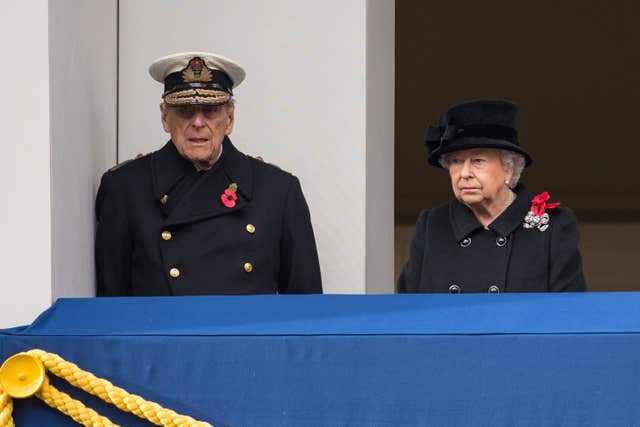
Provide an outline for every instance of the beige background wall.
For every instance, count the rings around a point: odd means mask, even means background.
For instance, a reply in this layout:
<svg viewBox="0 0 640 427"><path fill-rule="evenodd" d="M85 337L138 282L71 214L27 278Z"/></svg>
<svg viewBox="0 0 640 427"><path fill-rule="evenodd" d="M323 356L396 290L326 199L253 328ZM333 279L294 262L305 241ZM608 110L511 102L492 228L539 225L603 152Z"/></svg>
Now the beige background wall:
<svg viewBox="0 0 640 427"><path fill-rule="evenodd" d="M435 122L441 112L454 103L485 97L513 99L520 105L519 126L521 144L534 155L534 165L522 178L533 192L546 190L587 219L601 214L640 217L640 188L632 177L640 150L636 126L640 97L640 25L640 3L630 0L607 2L592 0L517 2L491 0L480 2L465 2L462 11L460 3L405 0L397 4L396 160L396 199L402 201L397 210L403 215L415 215L421 205L440 202L450 197L446 179L438 170L424 168L423 132L427 124Z"/></svg>

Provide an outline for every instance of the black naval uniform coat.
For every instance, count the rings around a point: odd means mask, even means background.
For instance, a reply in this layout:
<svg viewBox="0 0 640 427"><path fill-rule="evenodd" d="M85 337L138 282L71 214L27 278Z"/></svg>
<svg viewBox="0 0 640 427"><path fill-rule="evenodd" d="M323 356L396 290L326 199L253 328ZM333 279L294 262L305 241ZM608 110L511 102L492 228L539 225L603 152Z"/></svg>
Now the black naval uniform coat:
<svg viewBox="0 0 640 427"><path fill-rule="evenodd" d="M446 293L578 291L586 290L581 258L578 249L579 232L575 215L568 208L558 207L547 211L550 217L549 227L544 231L534 228L528 229L523 227L523 221L531 206L532 195L520 184L516 189L517 197L509 207L485 229L467 206L455 199L448 204L424 211L420 214L410 248L410 257L399 278L397 292L406 293Z"/></svg>
<svg viewBox="0 0 640 427"><path fill-rule="evenodd" d="M225 138L222 155L210 170L198 173L191 162L181 157L171 140L158 151L110 170L103 175L96 201L97 228L95 252L98 296L296 293L322 293L321 280L317 251L308 208L297 178L276 167L244 155ZM221 196L231 183L237 183L237 199L234 207L229 208L222 203Z"/></svg>

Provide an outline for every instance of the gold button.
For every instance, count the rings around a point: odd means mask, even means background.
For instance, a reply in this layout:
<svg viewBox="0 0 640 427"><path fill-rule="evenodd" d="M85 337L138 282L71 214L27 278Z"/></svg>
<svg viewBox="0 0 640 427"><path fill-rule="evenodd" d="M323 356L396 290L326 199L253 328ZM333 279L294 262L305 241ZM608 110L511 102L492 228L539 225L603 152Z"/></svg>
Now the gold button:
<svg viewBox="0 0 640 427"><path fill-rule="evenodd" d="M170 231L166 230L163 230L161 234L163 240L167 241L171 239L172 237L172 235Z"/></svg>
<svg viewBox="0 0 640 427"><path fill-rule="evenodd" d="M252 272L253 268L252 264L247 262L247 263L244 264L244 268L245 272L249 273Z"/></svg>
<svg viewBox="0 0 640 427"><path fill-rule="evenodd" d="M172 278L176 278L180 276L180 270L176 268L171 268L169 272L169 274Z"/></svg>
<svg viewBox="0 0 640 427"><path fill-rule="evenodd" d="M164 205L168 202L169 196L165 194L161 197L160 202Z"/></svg>
<svg viewBox="0 0 640 427"><path fill-rule="evenodd" d="M255 233L255 226L252 224L247 224L246 227L246 231L251 234Z"/></svg>

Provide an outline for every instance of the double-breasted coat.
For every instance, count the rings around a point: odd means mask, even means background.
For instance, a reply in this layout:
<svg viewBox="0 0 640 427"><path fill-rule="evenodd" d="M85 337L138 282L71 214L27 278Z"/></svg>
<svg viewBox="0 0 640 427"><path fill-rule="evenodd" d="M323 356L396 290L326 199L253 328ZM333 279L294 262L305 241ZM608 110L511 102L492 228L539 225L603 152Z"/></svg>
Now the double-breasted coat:
<svg viewBox="0 0 640 427"><path fill-rule="evenodd" d="M445 205L424 211L420 214L410 248L410 257L399 278L398 292L414 293L423 292L467 293L487 292L491 293L506 292L584 291L586 286L582 270L582 262L578 249L579 231L575 215L567 208L559 207L546 211L549 215L549 227L542 231L538 227L528 228L523 227L525 217L529 211L533 196L520 184L516 189L517 196L511 205L485 229L479 222L469 208L456 199Z"/></svg>
<svg viewBox="0 0 640 427"><path fill-rule="evenodd" d="M297 178L278 168L245 155L236 149L229 139L225 138L221 157L208 171L197 172L192 163L181 157L171 140L158 151L110 170L103 175L96 201L97 228L95 252L98 296L293 293L322 293L321 278L316 246L308 207ZM226 206L220 197L233 182L237 186L235 206Z"/></svg>

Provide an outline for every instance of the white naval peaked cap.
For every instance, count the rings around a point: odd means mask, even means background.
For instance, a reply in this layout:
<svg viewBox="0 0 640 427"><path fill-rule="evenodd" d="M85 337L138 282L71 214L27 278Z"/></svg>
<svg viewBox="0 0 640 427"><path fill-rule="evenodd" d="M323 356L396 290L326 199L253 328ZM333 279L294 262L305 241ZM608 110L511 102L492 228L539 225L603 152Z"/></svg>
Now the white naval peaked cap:
<svg viewBox="0 0 640 427"><path fill-rule="evenodd" d="M244 79L246 74L243 68L236 62L223 56L207 52L192 51L173 54L155 60L149 67L149 72L153 79L164 84L163 100L170 105L200 104L205 105L216 105L228 102L233 94L232 89L239 85Z"/></svg>
<svg viewBox="0 0 640 427"><path fill-rule="evenodd" d="M198 57L202 59L207 67L226 73L233 83L232 87L237 87L244 79L246 75L245 70L236 62L221 55L205 52L191 51L193 52L183 52L169 55L159 58L152 62L149 68L149 72L152 78L160 83L164 83L167 76L172 73L181 71L187 67L192 59Z"/></svg>

